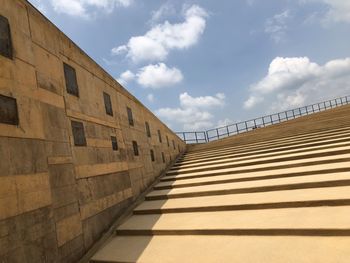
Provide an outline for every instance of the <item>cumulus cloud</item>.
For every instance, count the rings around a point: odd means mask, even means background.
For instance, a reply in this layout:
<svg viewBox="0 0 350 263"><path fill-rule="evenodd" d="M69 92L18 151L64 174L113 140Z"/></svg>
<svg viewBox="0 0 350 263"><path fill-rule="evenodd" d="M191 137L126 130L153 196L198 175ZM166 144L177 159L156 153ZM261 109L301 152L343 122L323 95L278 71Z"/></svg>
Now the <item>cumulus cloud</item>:
<svg viewBox="0 0 350 263"><path fill-rule="evenodd" d="M277 43L279 43L285 39L287 29L288 29L287 23L288 21L291 17L290 11L289 10L285 10L284 12L274 15L271 19L270 17L265 23L265 33L269 34L273 40Z"/></svg>
<svg viewBox="0 0 350 263"><path fill-rule="evenodd" d="M137 82L141 85L147 88L158 89L166 87L172 86L179 83L183 80L183 76L180 70L174 67L172 68L167 67L163 62L158 64L152 64L144 67L140 69L137 75Z"/></svg>
<svg viewBox="0 0 350 263"><path fill-rule="evenodd" d="M159 8L159 9L152 12L152 16L151 21L153 23L155 23L166 17L175 15L176 13L176 11L173 5L168 2L164 4Z"/></svg>
<svg viewBox="0 0 350 263"><path fill-rule="evenodd" d="M183 80L183 75L181 71L175 67L169 68L166 64L162 63L156 64L151 64L141 68L139 70L136 74L128 70L122 73L118 79L118 80L122 85L126 85L130 81L136 80L138 84L146 88L159 89L169 87L175 85L179 83Z"/></svg>
<svg viewBox="0 0 350 263"><path fill-rule="evenodd" d="M244 109L251 109L259 105L267 108L269 112L274 111L284 110L297 107L335 97L346 95L350 94L350 58L332 60L323 65L312 62L306 57L297 57L287 58L277 57L271 63L267 75L261 80L251 86L250 91L251 95L244 103Z"/></svg>
<svg viewBox="0 0 350 263"><path fill-rule="evenodd" d="M205 30L207 13L204 9L196 5L193 5L184 12L185 21L182 23L172 24L167 21L161 24L158 24L152 27L145 35L132 37L127 44L116 47L112 49L112 54L118 55L126 53L126 56L135 62L146 61L164 61L171 50L180 50L188 48L196 44Z"/></svg>
<svg viewBox="0 0 350 263"><path fill-rule="evenodd" d="M213 117L212 111L219 107L223 107L225 103L225 94L219 93L214 96L206 96L194 97L190 96L187 92L184 93L180 94L179 99L180 107L174 108L162 108L156 111L156 113L159 117L172 123L175 123L182 126L184 130L196 130L209 128L214 125L213 121L214 115Z"/></svg>
<svg viewBox="0 0 350 263"><path fill-rule="evenodd" d="M91 17L92 13L97 10L102 10L106 12L112 12L115 8L120 6L123 7L127 7L131 5L133 0L51 0L51 4L54 10L59 13L63 13L68 15L82 17L87 18Z"/></svg>
<svg viewBox="0 0 350 263"><path fill-rule="evenodd" d="M301 3L321 3L325 4L328 8L326 12L324 13L322 18L321 20L326 23L334 23L341 22L350 23L350 1L346 0L300 0Z"/></svg>
<svg viewBox="0 0 350 263"><path fill-rule="evenodd" d="M126 70L128 71L123 72L118 79L118 82L123 85L125 85L129 82L135 79L136 75L132 72L130 70Z"/></svg>
<svg viewBox="0 0 350 263"><path fill-rule="evenodd" d="M151 103L153 103L155 100L155 98L153 94L148 94L147 96L147 100Z"/></svg>

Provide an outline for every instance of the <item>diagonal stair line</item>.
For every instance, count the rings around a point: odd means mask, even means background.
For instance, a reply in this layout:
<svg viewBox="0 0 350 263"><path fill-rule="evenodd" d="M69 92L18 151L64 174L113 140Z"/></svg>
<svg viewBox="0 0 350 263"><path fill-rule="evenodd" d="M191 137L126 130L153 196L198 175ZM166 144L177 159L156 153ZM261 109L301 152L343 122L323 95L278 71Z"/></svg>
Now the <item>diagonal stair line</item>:
<svg viewBox="0 0 350 263"><path fill-rule="evenodd" d="M350 140L350 136L347 137L342 137L338 139L327 140L323 141L321 140L316 142L312 142L301 144L295 144L291 146L283 147L279 147L268 149L255 150L251 151L243 152L235 152L228 154L224 154L217 157L211 157L202 159L198 159L197 161L192 163L173 166L169 171L178 170L182 168L193 167L201 166L204 161L207 164L224 162L222 161L232 159L236 157L242 157L249 156L252 158L259 155L266 154L274 154L278 155L279 153L288 152L296 152L294 153L306 151L310 149L318 149L324 147L323 149L331 148L336 145L344 143L348 143Z"/></svg>
<svg viewBox="0 0 350 263"><path fill-rule="evenodd" d="M298 157L306 156L311 156L312 154L321 153L340 151L342 149L347 149L348 147L350 153L350 141L345 143L340 143L328 144L325 146L315 146L311 148L305 148L292 151L284 151L276 152L268 154L261 155L249 154L251 155L238 156L235 158L223 159L219 162L204 162L199 166L182 168L180 169L170 169L166 174L181 174L194 171L209 170L216 167L216 169L229 166L230 164L248 161L252 162L260 160L271 160L272 158L276 161L289 158L290 159L298 159ZM303 158L309 158L305 157Z"/></svg>
<svg viewBox="0 0 350 263"><path fill-rule="evenodd" d="M190 174L170 176L166 176L160 180L162 181L166 181L183 180L197 178L217 176L234 174L243 173L253 173L263 171L271 171L276 170L293 168L311 166L319 165L324 164L333 164L345 162L350 162L350 156L346 155L339 155L336 159L332 158L316 158L313 160L301 161L297 163L293 163L291 162L283 164L275 164L271 163L271 165L267 165L264 167L251 167L244 169L243 167L240 169L233 168L231 169L223 169L211 171L202 172Z"/></svg>
<svg viewBox="0 0 350 263"><path fill-rule="evenodd" d="M296 144L300 144L312 142L317 142L322 140L326 140L331 138L336 139L347 137L349 135L350 129L347 131L342 131L338 133L321 135L316 136L311 136L307 138L299 139L288 140L283 142L276 142L272 141L251 145L241 145L218 151L216 151L212 155L210 151L205 154L202 154L192 158L183 159L188 155L185 154L183 158L178 161L175 166L182 163L186 162L190 162L192 160L196 160L208 157L214 157L221 154L230 153L245 150L252 150L264 148L270 148L286 146L290 146Z"/></svg>
<svg viewBox="0 0 350 263"><path fill-rule="evenodd" d="M324 151L317 151L291 155L282 156L277 158L273 157L260 158L244 160L239 160L218 165L204 165L197 168L178 171L167 171L166 176L182 175L189 174L196 172L201 172L213 170L218 170L228 168L247 167L251 166L258 165L273 163L281 163L290 161L301 160L305 161L306 160L319 157L321 158L323 157L339 155L339 156L343 155L350 154L350 147L341 147L337 148L333 148L332 150Z"/></svg>
<svg viewBox="0 0 350 263"><path fill-rule="evenodd" d="M271 143L284 143L290 141L302 140L319 136L319 137L339 134L343 134L349 131L350 126L350 122L347 125L340 129L339 128L330 130L329 129L318 132L310 132L302 135L292 136L287 136L282 138L276 137L278 138L272 138L267 142L264 140L250 141L246 143L228 145L224 147L214 148L208 150L202 151L193 151L187 152L183 157L178 159L180 160L191 156L195 157L199 157L202 154L207 154L209 153L218 151L219 152L225 151L225 150L237 147L247 147L257 145L263 145Z"/></svg>

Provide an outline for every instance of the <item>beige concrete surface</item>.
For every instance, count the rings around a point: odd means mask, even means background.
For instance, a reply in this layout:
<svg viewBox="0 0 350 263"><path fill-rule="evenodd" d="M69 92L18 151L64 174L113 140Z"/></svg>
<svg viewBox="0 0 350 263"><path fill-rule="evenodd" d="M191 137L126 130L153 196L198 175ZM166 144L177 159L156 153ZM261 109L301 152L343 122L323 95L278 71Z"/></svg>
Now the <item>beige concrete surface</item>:
<svg viewBox="0 0 350 263"><path fill-rule="evenodd" d="M339 151L350 151L350 144L348 141L347 143L333 144L329 144L326 149L318 149L318 147L313 147L315 148L310 149L306 152L302 152L290 153L282 152L278 154L266 154L258 156L254 155L246 157L236 157L232 159L223 159L221 163L217 163L211 164L207 162L203 162L200 166L196 167L173 169L167 172L167 175L171 175L174 173L187 173L192 172L198 170L211 170L215 169L216 170L234 164L243 164L251 162L261 162L278 161L275 159L282 159L282 158L291 160L296 159L307 159L311 155L322 155L320 154L331 155L335 154Z"/></svg>
<svg viewBox="0 0 350 263"><path fill-rule="evenodd" d="M198 262L209 263L225 262L246 263L335 263L348 263L350 256L350 237L326 237L272 236L198 236L139 236L138 237L126 236L115 237L102 249L92 259L96 261L118 262L169 263L177 263L181 262L188 263Z"/></svg>
<svg viewBox="0 0 350 263"><path fill-rule="evenodd" d="M288 147L279 147L272 149L253 150L252 152L236 153L234 150L233 153L227 155L223 154L218 157L214 157L210 156L204 159L199 159L194 163L181 162L174 165L169 171L175 171L180 170L183 168L190 168L200 166L204 163L207 165L212 164L224 163L237 158L241 156L246 156L251 159L264 155L265 157L272 156L277 156L281 154L295 153L305 151L305 152L311 149L315 150L320 149L328 149L334 147L341 146L345 146L349 144L350 140L350 136L343 136L338 139L324 140L326 141L318 140L317 142L298 144Z"/></svg>
<svg viewBox="0 0 350 263"><path fill-rule="evenodd" d="M350 206L344 206L342 207L321 207L276 209L254 210L230 211L198 212L196 213L175 213L159 215L134 215L126 222L119 227L117 231L122 230L152 230L159 231L166 230L170 231L183 230L193 230L197 231L206 230L262 229L316 229L316 230L329 229L340 230L338 229L349 230L350 235L350 214L349 210Z"/></svg>
<svg viewBox="0 0 350 263"><path fill-rule="evenodd" d="M269 169L279 169L277 168L283 165L286 166L301 166L309 164L312 165L316 163L314 162L321 163L325 163L333 161L350 161L350 154L341 154L337 155L332 155L324 157L317 157L298 160L289 161L274 163L275 162L264 164L244 166L244 164L240 167L221 169L207 171L195 172L183 174L175 175L171 175L167 173L166 179L172 178L176 179L181 178L187 178L195 176L199 177L202 176L213 175L221 173L227 173L240 171L241 172L255 170L264 169L268 170Z"/></svg>
<svg viewBox="0 0 350 263"><path fill-rule="evenodd" d="M214 177L209 176L207 177L191 178L187 179L164 181L169 179L167 177L163 177L163 180L155 186L155 190L158 187L186 187L186 185L197 184L216 184L237 180L235 181L243 180L259 180L268 179L274 177L284 177L303 176L319 174L325 173L328 171L337 170L341 171L343 169L348 171L350 169L349 162L340 162L338 163L332 163L306 166L283 169L270 170L264 171L260 171L252 173L237 173L225 175L218 175Z"/></svg>
<svg viewBox="0 0 350 263"><path fill-rule="evenodd" d="M265 191L264 187L265 188L276 186L277 190L279 186L286 186L286 188L290 187L292 190L294 186L302 185L301 188L307 188L322 187L322 186L317 183L322 183L323 187L330 187L336 184L337 181L342 181L346 184L350 185L350 177L349 172L344 172L340 173L330 174L325 174L310 176L291 177L267 180L260 180L244 182L227 183L211 185L196 186L190 187L178 188L167 190L154 190L146 196L150 198L164 196L168 198L171 198L175 196L187 195L191 194L194 196L199 195L202 193L207 193L208 195L215 194L232 190L236 190L253 188L261 188L261 191Z"/></svg>

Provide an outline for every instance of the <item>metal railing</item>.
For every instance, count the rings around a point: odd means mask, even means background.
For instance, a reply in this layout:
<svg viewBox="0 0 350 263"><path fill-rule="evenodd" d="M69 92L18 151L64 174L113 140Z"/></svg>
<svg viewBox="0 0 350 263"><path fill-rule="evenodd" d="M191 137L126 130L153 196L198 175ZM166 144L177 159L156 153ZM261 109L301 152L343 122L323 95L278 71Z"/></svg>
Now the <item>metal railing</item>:
<svg viewBox="0 0 350 263"><path fill-rule="evenodd" d="M308 115L322 111L340 106L350 104L350 96L345 96L334 99L302 107L281 112L245 121L240 122L217 128L212 129L205 131L181 132L176 133L185 143L190 144L206 143L220 139L230 136L239 134L250 131L256 129L280 123L303 116Z"/></svg>

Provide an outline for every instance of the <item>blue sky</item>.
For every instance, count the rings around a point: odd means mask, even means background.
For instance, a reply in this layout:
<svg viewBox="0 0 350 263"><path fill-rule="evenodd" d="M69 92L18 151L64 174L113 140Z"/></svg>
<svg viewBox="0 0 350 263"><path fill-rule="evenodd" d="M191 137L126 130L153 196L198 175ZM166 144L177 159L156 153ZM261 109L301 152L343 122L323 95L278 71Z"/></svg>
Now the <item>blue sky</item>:
<svg viewBox="0 0 350 263"><path fill-rule="evenodd" d="M344 0L181 0L173 1L145 0L29 0L65 33L126 88L174 130L178 131L203 130L266 114L300 106L330 98L350 94L350 1Z"/></svg>

